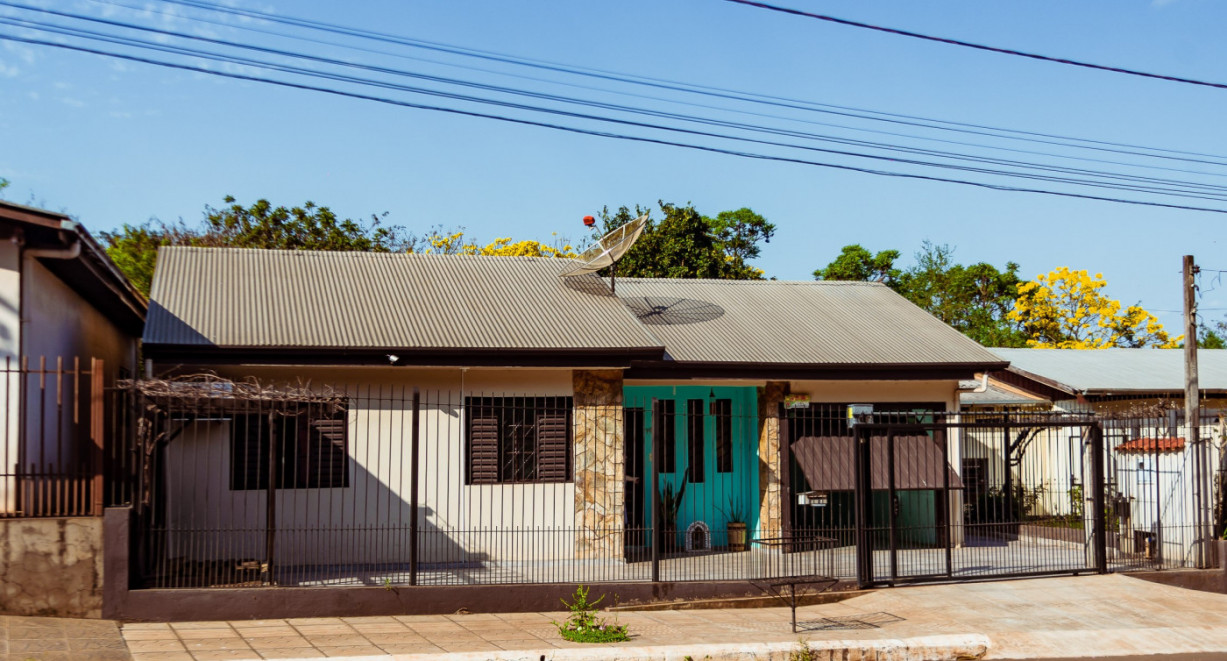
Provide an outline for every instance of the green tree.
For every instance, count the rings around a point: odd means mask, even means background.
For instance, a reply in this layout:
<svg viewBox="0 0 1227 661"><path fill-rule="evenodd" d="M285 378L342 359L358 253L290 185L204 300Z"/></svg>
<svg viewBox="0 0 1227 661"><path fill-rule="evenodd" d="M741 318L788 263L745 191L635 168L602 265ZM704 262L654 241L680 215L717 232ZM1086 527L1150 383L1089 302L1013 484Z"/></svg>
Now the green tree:
<svg viewBox="0 0 1227 661"><path fill-rule="evenodd" d="M715 218L705 218L715 237L722 244L725 254L743 263L759 257L761 253L760 242L769 243L776 230L775 225L750 209L744 207L736 210L720 212Z"/></svg>
<svg viewBox="0 0 1227 661"><path fill-rule="evenodd" d="M926 240L915 256L916 263L899 277L899 291L906 297L944 322L985 346L1008 347L1026 346L1026 339L1017 323L1008 317L1018 296L1018 287L1021 281L1018 275L1019 265L1009 261L1003 271L983 262L966 266L953 262L954 249L947 245L936 245Z"/></svg>
<svg viewBox="0 0 1227 661"><path fill-rule="evenodd" d="M874 254L858 244L843 246L840 254L824 268L813 271L814 279L834 281L860 281L879 282L884 284L898 291L901 271L894 265L900 254L898 250L885 250Z"/></svg>
<svg viewBox="0 0 1227 661"><path fill-rule="evenodd" d="M0 177L0 199L4 198L3 197L3 191L10 186L11 182L6 178Z"/></svg>
<svg viewBox="0 0 1227 661"><path fill-rule="evenodd" d="M1226 319L1206 324L1200 324L1199 331L1198 347L1204 349L1227 349L1227 317Z"/></svg>
<svg viewBox="0 0 1227 661"><path fill-rule="evenodd" d="M140 291L148 295L156 262L157 249L162 246L187 246L319 250L343 250L382 252L409 250L416 239L404 234L403 228L381 226L381 215L372 215L368 223L339 218L327 207L321 207L309 202L299 207L274 206L263 198L248 207L237 204L235 198L227 195L223 209L206 206L203 222L195 228L183 222L165 223L155 218L138 225L125 224L118 231L101 233L110 257Z"/></svg>
<svg viewBox="0 0 1227 661"><path fill-rule="evenodd" d="M138 225L125 224L116 232L102 232L101 237L106 244L107 254L135 287L147 296L149 295L159 247L177 245L198 245L199 232L188 228L181 220L177 223L163 223L155 218Z"/></svg>
<svg viewBox="0 0 1227 661"><path fill-rule="evenodd" d="M663 217L658 221L649 218L641 237L617 265L617 274L629 277L740 279L760 279L764 276L761 270L747 264L746 260L760 254L759 241L766 242L775 231L774 225L748 209L718 213L716 220L703 217L692 205L680 206L662 201L658 203ZM635 211L623 206L611 213L607 206L601 214L604 231L609 231L647 212L643 207L636 206Z"/></svg>
<svg viewBox="0 0 1227 661"><path fill-rule="evenodd" d="M241 206L232 196L225 196L225 202L229 205L220 209L206 206L201 245L275 249L389 252L402 251L407 247L402 236L403 228L381 226L381 215L372 215L368 224L350 219L340 219L327 207L320 207L309 201L300 207L274 206L266 200L260 199L249 207Z"/></svg>

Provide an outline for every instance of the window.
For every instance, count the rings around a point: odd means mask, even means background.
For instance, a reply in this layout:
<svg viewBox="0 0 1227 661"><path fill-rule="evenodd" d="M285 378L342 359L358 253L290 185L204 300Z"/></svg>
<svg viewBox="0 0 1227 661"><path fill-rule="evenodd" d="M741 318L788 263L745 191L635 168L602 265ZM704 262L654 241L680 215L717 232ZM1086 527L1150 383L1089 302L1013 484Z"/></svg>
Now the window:
<svg viewBox="0 0 1227 661"><path fill-rule="evenodd" d="M501 398L466 398L466 440L468 447L467 484L487 484L541 482L566 482L571 480L572 430L572 399L568 397L505 397Z"/></svg>
<svg viewBox="0 0 1227 661"><path fill-rule="evenodd" d="M705 431L704 426L705 400L699 399L692 399L687 401L688 425L688 463L691 483L703 483L705 479Z"/></svg>
<svg viewBox="0 0 1227 661"><path fill-rule="evenodd" d="M733 469L732 414L731 399L718 399L711 402L711 413L715 420L716 467L717 473L731 473Z"/></svg>
<svg viewBox="0 0 1227 661"><path fill-rule="evenodd" d="M661 443L661 473L676 473L676 438L675 415L675 400L658 400L654 416L655 420L653 425L654 441Z"/></svg>
<svg viewBox="0 0 1227 661"><path fill-rule="evenodd" d="M269 454L275 454L275 479L277 488L286 489L319 488L348 488L348 426L346 408L334 412L324 405L310 404L294 416L280 412L236 415L231 424L230 489L235 490L263 490L269 487ZM276 449L270 448L270 439L276 439Z"/></svg>

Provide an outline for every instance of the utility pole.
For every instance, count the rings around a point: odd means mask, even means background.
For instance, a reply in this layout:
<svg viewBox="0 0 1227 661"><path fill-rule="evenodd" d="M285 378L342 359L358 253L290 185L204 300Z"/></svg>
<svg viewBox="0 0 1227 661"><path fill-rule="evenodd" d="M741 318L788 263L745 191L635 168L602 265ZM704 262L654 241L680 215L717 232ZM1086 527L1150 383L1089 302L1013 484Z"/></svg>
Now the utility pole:
<svg viewBox="0 0 1227 661"><path fill-rule="evenodd" d="M1197 352L1197 334L1195 276L1199 272L1192 255L1185 255L1183 259L1183 307L1185 327L1184 353L1185 363L1185 424L1187 432L1186 446L1192 454L1194 473L1195 501L1197 509L1198 567L1208 568L1208 550L1210 538L1207 511L1210 498L1208 491L1207 466L1208 459L1199 438L1200 415Z"/></svg>

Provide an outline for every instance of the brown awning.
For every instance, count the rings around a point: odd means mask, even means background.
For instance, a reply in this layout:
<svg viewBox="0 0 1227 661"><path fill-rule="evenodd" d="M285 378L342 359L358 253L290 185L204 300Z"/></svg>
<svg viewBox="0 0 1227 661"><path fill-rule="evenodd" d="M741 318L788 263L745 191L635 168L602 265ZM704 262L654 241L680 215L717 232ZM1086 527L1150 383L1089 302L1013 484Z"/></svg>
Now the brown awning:
<svg viewBox="0 0 1227 661"><path fill-rule="evenodd" d="M806 436L791 445L792 451L812 490L827 491L855 491L855 458L853 437L828 437ZM900 490L918 490L941 489L943 485L941 469L942 463L941 447L929 436L894 436L895 458L895 489ZM872 489L884 490L889 488L888 471L887 440L885 436L874 436L871 440ZM947 465L950 489L961 489L964 485L956 472Z"/></svg>

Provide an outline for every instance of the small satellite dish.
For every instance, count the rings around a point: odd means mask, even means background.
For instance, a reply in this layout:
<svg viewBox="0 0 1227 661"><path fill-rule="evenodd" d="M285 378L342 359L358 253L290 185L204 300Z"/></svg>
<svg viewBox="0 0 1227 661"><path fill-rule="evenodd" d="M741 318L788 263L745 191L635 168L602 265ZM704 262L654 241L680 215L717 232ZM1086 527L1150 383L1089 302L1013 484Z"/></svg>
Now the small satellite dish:
<svg viewBox="0 0 1227 661"><path fill-rule="evenodd" d="M560 277L570 277L595 273L605 268L614 267L617 263L633 245L642 233L649 215L645 214L616 228L598 239L560 273ZM611 291L615 286L614 275L611 271Z"/></svg>

